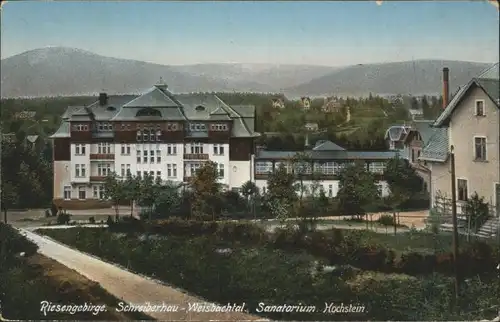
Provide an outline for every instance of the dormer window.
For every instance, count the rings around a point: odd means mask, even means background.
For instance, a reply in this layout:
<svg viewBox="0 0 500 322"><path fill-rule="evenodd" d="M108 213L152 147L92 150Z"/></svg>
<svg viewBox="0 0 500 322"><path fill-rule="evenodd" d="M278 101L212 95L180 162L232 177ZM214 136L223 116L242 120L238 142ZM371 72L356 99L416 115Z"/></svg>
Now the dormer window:
<svg viewBox="0 0 500 322"><path fill-rule="evenodd" d="M137 131L137 137L136 135L137 141L142 141L142 131L140 130Z"/></svg>
<svg viewBox="0 0 500 322"><path fill-rule="evenodd" d="M485 116L484 100L476 100L475 103L475 115L478 116Z"/></svg>
<svg viewBox="0 0 500 322"><path fill-rule="evenodd" d="M201 105L198 106L194 109L197 111L204 111L205 109L205 107Z"/></svg>
<svg viewBox="0 0 500 322"><path fill-rule="evenodd" d="M159 131L158 129L156 132L156 141L160 141L161 133L160 129Z"/></svg>
<svg viewBox="0 0 500 322"><path fill-rule="evenodd" d="M168 123L167 126L167 130L170 131L177 131L177 127L178 128L176 123Z"/></svg>
<svg viewBox="0 0 500 322"><path fill-rule="evenodd" d="M191 123L190 126L190 131L196 132L197 131L205 131L206 129L206 125L202 123Z"/></svg>
<svg viewBox="0 0 500 322"><path fill-rule="evenodd" d="M228 125L226 124L212 124L211 126L211 130L214 131L227 131L228 129Z"/></svg>

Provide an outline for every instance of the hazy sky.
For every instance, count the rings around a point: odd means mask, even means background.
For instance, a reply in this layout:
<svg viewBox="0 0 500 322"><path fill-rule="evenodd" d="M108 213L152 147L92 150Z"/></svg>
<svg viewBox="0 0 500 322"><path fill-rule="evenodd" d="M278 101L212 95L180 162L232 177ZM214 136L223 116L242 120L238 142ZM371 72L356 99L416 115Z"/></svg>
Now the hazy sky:
<svg viewBox="0 0 500 322"><path fill-rule="evenodd" d="M499 11L485 1L469 2L385 2L379 7L374 1L358 2L127 2L55 2L15 1L6 3L2 8L1 49L2 58L40 47L53 46L64 46L80 48L108 56L134 59L166 64L223 63L229 62L331 65L335 66L364 63L436 58L441 59L493 62L499 59Z"/></svg>

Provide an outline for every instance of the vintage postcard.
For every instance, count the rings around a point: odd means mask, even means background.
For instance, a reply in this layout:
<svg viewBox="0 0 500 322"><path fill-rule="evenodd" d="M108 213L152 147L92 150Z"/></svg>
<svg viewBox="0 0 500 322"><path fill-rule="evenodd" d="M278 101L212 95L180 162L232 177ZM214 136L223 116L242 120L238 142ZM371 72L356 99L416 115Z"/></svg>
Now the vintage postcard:
<svg viewBox="0 0 500 322"><path fill-rule="evenodd" d="M499 2L467 1L1 1L1 123L0 320L13 320L316 321L406 321L467 320L500 321L500 151Z"/></svg>

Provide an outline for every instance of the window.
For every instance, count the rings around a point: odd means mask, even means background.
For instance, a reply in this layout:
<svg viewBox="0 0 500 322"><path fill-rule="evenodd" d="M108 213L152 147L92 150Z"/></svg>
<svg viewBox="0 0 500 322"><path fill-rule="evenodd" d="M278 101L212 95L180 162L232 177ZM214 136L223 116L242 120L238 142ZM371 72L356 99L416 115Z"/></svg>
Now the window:
<svg viewBox="0 0 500 322"><path fill-rule="evenodd" d="M138 171L137 170L136 175L138 178L141 178L141 173L142 172Z"/></svg>
<svg viewBox="0 0 500 322"><path fill-rule="evenodd" d="M158 130L156 132L156 141L160 141L161 139L161 132L162 131Z"/></svg>
<svg viewBox="0 0 500 322"><path fill-rule="evenodd" d="M80 186L78 189L78 198L82 200L85 199L86 199L86 192L85 187Z"/></svg>
<svg viewBox="0 0 500 322"><path fill-rule="evenodd" d="M98 153L101 154L111 154L111 144L109 143L99 143L98 146Z"/></svg>
<svg viewBox="0 0 500 322"><path fill-rule="evenodd" d="M220 156L224 155L224 148L223 144L214 144L213 147L213 153L214 155L218 155Z"/></svg>
<svg viewBox="0 0 500 322"><path fill-rule="evenodd" d="M206 125L201 123L193 123L191 124L190 125L190 131L205 131L206 129Z"/></svg>
<svg viewBox="0 0 500 322"><path fill-rule="evenodd" d="M295 164L294 170L296 174L311 174L312 172L312 167L310 162L301 162L297 164Z"/></svg>
<svg viewBox="0 0 500 322"><path fill-rule="evenodd" d="M105 177L111 174L111 164L109 163L99 163L98 166L98 176L102 176Z"/></svg>
<svg viewBox="0 0 500 322"><path fill-rule="evenodd" d="M83 164L76 164L75 167L75 177L85 177L85 165Z"/></svg>
<svg viewBox="0 0 500 322"><path fill-rule="evenodd" d="M131 149L130 144L122 144L121 147L121 155L130 155L131 151Z"/></svg>
<svg viewBox="0 0 500 322"><path fill-rule="evenodd" d="M482 100L476 100L475 103L475 115L478 116L485 116L484 101Z"/></svg>
<svg viewBox="0 0 500 322"><path fill-rule="evenodd" d="M123 163L121 166L121 176L124 177L125 177L125 173L126 169L125 171L125 166Z"/></svg>
<svg viewBox="0 0 500 322"><path fill-rule="evenodd" d="M127 164L126 167L126 172L127 176L131 176L131 171L130 167L131 168L130 164Z"/></svg>
<svg viewBox="0 0 500 322"><path fill-rule="evenodd" d="M156 150L156 161L157 163L161 163L161 152L160 150Z"/></svg>
<svg viewBox="0 0 500 322"><path fill-rule="evenodd" d="M143 137L143 141L146 142L150 140L149 130L143 130L142 133ZM153 137L152 139L154 139Z"/></svg>
<svg viewBox="0 0 500 322"><path fill-rule="evenodd" d="M177 153L176 145L174 144L168 144L167 147L167 155L176 155Z"/></svg>
<svg viewBox="0 0 500 322"><path fill-rule="evenodd" d="M141 163L141 151L139 150L138 149L136 153L137 157L137 163Z"/></svg>
<svg viewBox="0 0 500 322"><path fill-rule="evenodd" d="M323 174L330 175L336 174L335 173L335 162L325 162L323 165Z"/></svg>
<svg viewBox="0 0 500 322"><path fill-rule="evenodd" d="M138 142L142 141L142 131L140 130L138 130L136 135L136 139Z"/></svg>
<svg viewBox="0 0 500 322"><path fill-rule="evenodd" d="M86 153L86 149L84 144L76 144L75 147L75 155L85 155Z"/></svg>
<svg viewBox="0 0 500 322"><path fill-rule="evenodd" d="M466 179L457 179L457 190L458 188L457 199L460 201L467 201L468 199L468 188L467 186L468 184Z"/></svg>
<svg viewBox="0 0 500 322"><path fill-rule="evenodd" d="M385 163L383 162L370 162L368 167L370 172L379 174L383 174L385 169ZM413 149L412 152L413 154Z"/></svg>
<svg viewBox="0 0 500 322"><path fill-rule="evenodd" d="M222 178L224 177L224 164L219 164L218 167L219 173L219 177Z"/></svg>
<svg viewBox="0 0 500 322"><path fill-rule="evenodd" d="M329 185L328 188L328 195L329 197L333 197L333 185Z"/></svg>
<svg viewBox="0 0 500 322"><path fill-rule="evenodd" d="M93 198L96 199L105 199L104 186L100 185L96 185L98 186L93 186Z"/></svg>
<svg viewBox="0 0 500 322"><path fill-rule="evenodd" d="M157 179L161 179L161 171L157 171L156 173L156 177Z"/></svg>
<svg viewBox="0 0 500 322"><path fill-rule="evenodd" d="M268 161L266 162L260 161L262 162L256 162L256 167L255 165L256 170L256 174L267 174L272 172L273 166L272 162Z"/></svg>
<svg viewBox="0 0 500 322"><path fill-rule="evenodd" d="M191 163L189 169L190 167L190 174L191 176L195 175L197 170L201 168L202 164L198 163Z"/></svg>
<svg viewBox="0 0 500 322"><path fill-rule="evenodd" d="M168 124L167 125L167 130L170 131L177 131L178 127L176 123L170 123Z"/></svg>
<svg viewBox="0 0 500 322"><path fill-rule="evenodd" d="M71 198L71 186L64 186L64 194L63 196L65 200L70 200Z"/></svg>
<svg viewBox="0 0 500 322"><path fill-rule="evenodd" d="M154 177L154 171L150 171L149 174L153 179Z"/></svg>
<svg viewBox="0 0 500 322"><path fill-rule="evenodd" d="M177 177L177 164L167 164L167 177L171 178L173 177Z"/></svg>
<svg viewBox="0 0 500 322"><path fill-rule="evenodd" d="M144 178L148 177L148 172L147 171L143 171L143 176Z"/></svg>
<svg viewBox="0 0 500 322"><path fill-rule="evenodd" d="M486 138L484 137L476 137L474 138L475 142L475 160L480 161L486 161L487 159L486 142Z"/></svg>
<svg viewBox="0 0 500 322"><path fill-rule="evenodd" d="M283 165L287 172L287 173L291 173L292 171L292 167L290 163L291 162L276 162L275 165L275 170L277 170L279 169L281 165Z"/></svg>
<svg viewBox="0 0 500 322"><path fill-rule="evenodd" d="M143 150L143 163L147 163L148 159L148 152L147 150Z"/></svg>
<svg viewBox="0 0 500 322"><path fill-rule="evenodd" d="M202 143L194 142L196 143L192 143L190 149L191 147L191 154L203 154L203 145Z"/></svg>
<svg viewBox="0 0 500 322"><path fill-rule="evenodd" d="M227 124L212 124L211 126L211 130L214 131L227 131L228 129L228 128Z"/></svg>
<svg viewBox="0 0 500 322"><path fill-rule="evenodd" d="M411 149L411 158L412 162L415 162L415 150L413 149Z"/></svg>
<svg viewBox="0 0 500 322"><path fill-rule="evenodd" d="M155 161L155 152L154 150L150 150L150 163L154 163Z"/></svg>

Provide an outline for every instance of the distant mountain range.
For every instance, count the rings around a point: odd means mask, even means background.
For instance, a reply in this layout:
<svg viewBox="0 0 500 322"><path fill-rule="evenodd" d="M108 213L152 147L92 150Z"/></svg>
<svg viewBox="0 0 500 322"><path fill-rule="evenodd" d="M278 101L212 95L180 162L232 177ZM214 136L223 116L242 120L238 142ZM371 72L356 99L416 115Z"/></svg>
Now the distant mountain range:
<svg viewBox="0 0 500 322"><path fill-rule="evenodd" d="M431 60L396 63L372 64L342 67L336 67L305 65L238 64L205 64L177 66L173 65L163 65L139 61L106 57L79 49L63 47L49 47L29 51L1 60L1 98L22 97L57 96L94 95L103 90L110 94L140 93L162 78L174 92L223 91L280 92L292 97L304 95L312 96L327 95L365 95L371 92L375 94L429 94L441 92L441 69L445 66L450 67L450 81L452 88L461 85L490 65L482 63Z"/></svg>

